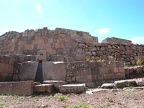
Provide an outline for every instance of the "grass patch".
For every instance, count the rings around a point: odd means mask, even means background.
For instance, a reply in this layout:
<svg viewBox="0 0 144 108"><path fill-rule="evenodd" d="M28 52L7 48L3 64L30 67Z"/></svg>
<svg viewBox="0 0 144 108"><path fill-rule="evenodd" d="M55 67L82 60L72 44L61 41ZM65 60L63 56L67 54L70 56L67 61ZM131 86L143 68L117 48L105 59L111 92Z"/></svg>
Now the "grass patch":
<svg viewBox="0 0 144 108"><path fill-rule="evenodd" d="M49 94L48 99L51 99L52 97L52 95L50 95Z"/></svg>
<svg viewBox="0 0 144 108"><path fill-rule="evenodd" d="M137 67L138 66L142 65L143 61L140 59L139 58L136 62Z"/></svg>
<svg viewBox="0 0 144 108"><path fill-rule="evenodd" d="M70 105L63 108L94 108L96 107L91 107L85 104L81 104L83 105Z"/></svg>
<svg viewBox="0 0 144 108"><path fill-rule="evenodd" d="M103 107L100 105L99 105L95 108L105 108Z"/></svg>
<svg viewBox="0 0 144 108"><path fill-rule="evenodd" d="M58 97L59 102L60 101L63 101L67 98L62 94L61 93Z"/></svg>
<svg viewBox="0 0 144 108"><path fill-rule="evenodd" d="M4 108L4 105L1 101L0 104L0 108Z"/></svg>
<svg viewBox="0 0 144 108"><path fill-rule="evenodd" d="M112 100L113 99L107 98L107 101L111 103L115 102Z"/></svg>
<svg viewBox="0 0 144 108"><path fill-rule="evenodd" d="M127 82L126 84L126 88L127 87L131 88L134 87L131 83Z"/></svg>

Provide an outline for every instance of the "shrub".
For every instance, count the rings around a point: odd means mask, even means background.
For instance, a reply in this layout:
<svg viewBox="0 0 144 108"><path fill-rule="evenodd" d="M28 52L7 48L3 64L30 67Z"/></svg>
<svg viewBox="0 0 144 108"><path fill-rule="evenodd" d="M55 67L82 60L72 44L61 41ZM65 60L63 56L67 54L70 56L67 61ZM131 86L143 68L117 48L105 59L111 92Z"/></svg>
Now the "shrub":
<svg viewBox="0 0 144 108"><path fill-rule="evenodd" d="M60 101L63 101L67 98L62 94L61 93L58 97L59 102Z"/></svg>
<svg viewBox="0 0 144 108"><path fill-rule="evenodd" d="M142 61L143 60L139 59L136 61L136 65L140 66L141 64L142 66Z"/></svg>

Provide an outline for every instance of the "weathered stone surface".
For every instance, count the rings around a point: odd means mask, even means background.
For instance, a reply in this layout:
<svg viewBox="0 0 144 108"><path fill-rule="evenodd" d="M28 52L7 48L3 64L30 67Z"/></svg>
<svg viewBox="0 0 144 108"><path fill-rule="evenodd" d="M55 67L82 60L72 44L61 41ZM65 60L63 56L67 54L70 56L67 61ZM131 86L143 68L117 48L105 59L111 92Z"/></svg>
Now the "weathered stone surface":
<svg viewBox="0 0 144 108"><path fill-rule="evenodd" d="M102 84L101 88L110 89L115 88L115 84L113 83L105 83L103 84Z"/></svg>
<svg viewBox="0 0 144 108"><path fill-rule="evenodd" d="M120 88L132 86L137 86L136 81L134 80L118 80L120 81L115 81L114 83L117 88Z"/></svg>
<svg viewBox="0 0 144 108"><path fill-rule="evenodd" d="M34 92L45 92L45 86L41 84L39 85L35 85L34 88Z"/></svg>
<svg viewBox="0 0 144 108"><path fill-rule="evenodd" d="M65 84L67 85L63 85L59 86L59 92L64 93L81 93L85 91L85 84Z"/></svg>
<svg viewBox="0 0 144 108"><path fill-rule="evenodd" d="M53 90L53 84L41 84L45 86L45 90L47 93L51 93Z"/></svg>
<svg viewBox="0 0 144 108"><path fill-rule="evenodd" d="M43 92L51 93L53 89L53 84L42 84L38 85L35 85L34 88L34 92L40 92L45 93Z"/></svg>
<svg viewBox="0 0 144 108"><path fill-rule="evenodd" d="M32 81L21 81L17 82L0 82L0 94L4 94L19 95L32 95L33 94L33 90L34 82Z"/></svg>
<svg viewBox="0 0 144 108"><path fill-rule="evenodd" d="M65 64L63 61L59 61L55 62L42 62L42 64L43 76L44 80L65 80L66 73L66 69Z"/></svg>
<svg viewBox="0 0 144 108"><path fill-rule="evenodd" d="M144 79L138 79L140 80L136 80L136 84L139 86L144 86Z"/></svg>
<svg viewBox="0 0 144 108"><path fill-rule="evenodd" d="M58 80L47 80L42 82L45 84L50 84L54 85L55 89L58 90L58 87L61 85L63 85L67 83L66 81Z"/></svg>
<svg viewBox="0 0 144 108"><path fill-rule="evenodd" d="M35 77L38 65L38 62L34 61L25 61L27 62L23 62L20 67L20 73L19 74L20 80L24 81L27 80L35 80Z"/></svg>

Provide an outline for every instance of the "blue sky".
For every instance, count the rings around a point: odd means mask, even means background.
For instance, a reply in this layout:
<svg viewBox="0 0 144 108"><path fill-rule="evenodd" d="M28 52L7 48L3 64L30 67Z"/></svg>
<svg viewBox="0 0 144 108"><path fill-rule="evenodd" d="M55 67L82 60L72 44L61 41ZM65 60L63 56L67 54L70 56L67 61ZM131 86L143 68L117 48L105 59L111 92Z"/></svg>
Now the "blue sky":
<svg viewBox="0 0 144 108"><path fill-rule="evenodd" d="M0 35L6 32L6 31L10 31L12 30L21 32L25 30L26 29L35 29L40 28L47 27L50 29L54 29L57 27L65 28L83 31L89 32L92 36L95 36L99 38L99 42L107 37L115 37L132 40L135 44L136 43L144 44L144 0L1 0L0 3Z"/></svg>

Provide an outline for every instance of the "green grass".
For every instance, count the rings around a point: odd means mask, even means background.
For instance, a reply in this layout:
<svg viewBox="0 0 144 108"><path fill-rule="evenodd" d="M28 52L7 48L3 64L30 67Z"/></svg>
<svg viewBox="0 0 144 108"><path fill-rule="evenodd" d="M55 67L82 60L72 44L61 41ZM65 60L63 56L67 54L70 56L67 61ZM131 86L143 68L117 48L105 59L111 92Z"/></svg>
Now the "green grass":
<svg viewBox="0 0 144 108"><path fill-rule="evenodd" d="M99 105L95 108L105 108L103 107L100 105Z"/></svg>
<svg viewBox="0 0 144 108"><path fill-rule="evenodd" d="M136 62L137 67L138 66L142 65L142 62L144 62L140 59L139 58Z"/></svg>
<svg viewBox="0 0 144 108"><path fill-rule="evenodd" d="M83 105L70 105L63 108L94 108L96 107L91 107L85 104L81 104Z"/></svg>
<svg viewBox="0 0 144 108"><path fill-rule="evenodd" d="M4 108L4 105L1 101L0 104L0 108Z"/></svg>
<svg viewBox="0 0 144 108"><path fill-rule="evenodd" d="M52 95L50 95L49 94L48 99L51 99L52 97Z"/></svg>
<svg viewBox="0 0 144 108"><path fill-rule="evenodd" d="M134 87L131 83L127 82L126 85L126 87L130 87L130 88Z"/></svg>
<svg viewBox="0 0 144 108"><path fill-rule="evenodd" d="M58 97L59 102L60 101L63 101L67 98L62 94L61 93Z"/></svg>

